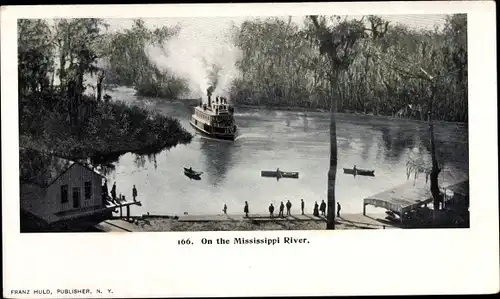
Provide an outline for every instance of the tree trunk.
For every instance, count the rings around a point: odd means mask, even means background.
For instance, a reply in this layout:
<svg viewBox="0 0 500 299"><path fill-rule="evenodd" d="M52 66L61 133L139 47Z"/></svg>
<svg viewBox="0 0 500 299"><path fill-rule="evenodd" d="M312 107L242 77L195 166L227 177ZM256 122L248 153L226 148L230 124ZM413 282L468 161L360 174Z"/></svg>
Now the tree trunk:
<svg viewBox="0 0 500 299"><path fill-rule="evenodd" d="M66 100L68 107L68 111L70 122L71 129L74 130L75 124L75 99L74 101L75 95L75 83L73 79L71 79L67 81L67 85L66 89L67 93L66 96Z"/></svg>
<svg viewBox="0 0 500 299"><path fill-rule="evenodd" d="M51 79L50 85L50 89L52 90L54 89L55 73L55 69L53 69Z"/></svg>
<svg viewBox="0 0 500 299"><path fill-rule="evenodd" d="M327 229L335 230L335 186L337 167L337 150L336 127L337 100L335 95L337 88L336 89L337 80L337 76L332 76L330 83L330 87L331 91L330 98L331 105L330 110L330 164L328 174L327 204ZM332 71L336 72L334 68Z"/></svg>
<svg viewBox="0 0 500 299"><path fill-rule="evenodd" d="M104 73L101 73L98 78L97 87L97 101L99 102L101 101L102 93L102 84L104 77Z"/></svg>
<svg viewBox="0 0 500 299"><path fill-rule="evenodd" d="M436 220L436 211L439 211L439 206L441 199L439 188L438 178L440 171L437 159L435 143L434 132L434 127L432 122L432 118L433 100L435 93L434 87L432 88L431 101L428 111L428 117L430 137L431 156L432 162L432 169L430 175L430 190L433 198L434 216L434 220Z"/></svg>
<svg viewBox="0 0 500 299"><path fill-rule="evenodd" d="M437 160L436 153L434 135L433 125L431 122L429 126L430 128L430 136L431 150L432 166L432 170L430 176L430 189L433 199L434 210L437 211L439 210L439 205L441 201L441 198L438 183L438 178L440 171Z"/></svg>
<svg viewBox="0 0 500 299"><path fill-rule="evenodd" d="M63 95L66 93L65 85L66 81L66 72L65 68L66 60L66 52L64 48L65 46L62 41L59 45L60 56L59 67L60 67L59 74L59 80L60 94Z"/></svg>

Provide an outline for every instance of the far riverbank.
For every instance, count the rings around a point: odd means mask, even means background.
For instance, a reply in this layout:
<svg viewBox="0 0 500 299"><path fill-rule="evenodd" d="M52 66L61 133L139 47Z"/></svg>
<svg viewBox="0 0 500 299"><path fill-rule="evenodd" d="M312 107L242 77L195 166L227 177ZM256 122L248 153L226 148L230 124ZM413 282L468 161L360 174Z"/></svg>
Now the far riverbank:
<svg viewBox="0 0 500 299"><path fill-rule="evenodd" d="M279 106L257 105L238 104L234 104L236 114L239 108L248 109L264 110L285 111L294 112L325 113L329 113L331 110L320 108L303 107L297 106L293 107L287 106ZM376 114L371 112L363 113L365 112L347 110L337 111L337 114L346 115L367 116L367 117L371 116L384 118L391 119L397 119L415 122L421 123L425 123L428 121L409 117L402 117L398 118L393 115L383 114ZM438 119L433 121L435 123L466 125L468 124L467 122L451 121Z"/></svg>
<svg viewBox="0 0 500 299"><path fill-rule="evenodd" d="M328 113L330 110L326 108L299 106L286 106L276 105L254 104L244 104L233 101L230 102L235 108L237 113L239 109L245 109L268 110L278 111L301 112L324 113ZM147 102L155 101L172 103L177 102L182 102L191 107L199 105L201 98L192 97L176 98L156 97L149 95L140 94L133 88L125 87L132 92L130 94ZM418 122L425 122L427 121L409 117L405 117L397 118L390 114L376 113L345 109L340 109L337 114L355 115L360 116L371 116L382 117L390 119L399 119ZM467 122L461 122L446 120L440 120L438 119L433 122L442 123L446 123L467 124ZM120 87L116 86L108 89L111 93L116 92Z"/></svg>

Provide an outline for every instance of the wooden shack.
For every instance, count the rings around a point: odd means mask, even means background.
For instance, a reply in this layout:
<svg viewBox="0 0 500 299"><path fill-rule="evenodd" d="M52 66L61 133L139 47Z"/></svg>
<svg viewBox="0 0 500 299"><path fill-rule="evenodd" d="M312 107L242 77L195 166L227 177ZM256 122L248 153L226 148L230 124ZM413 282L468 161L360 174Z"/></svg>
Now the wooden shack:
<svg viewBox="0 0 500 299"><path fill-rule="evenodd" d="M368 197L363 200L363 215L366 215L366 206L370 205L388 210L400 216L400 222L404 221L403 214L416 210L433 202L433 198L430 189L430 183L423 180L418 180L415 182L410 181L404 184ZM468 208L468 195L469 191L468 187L469 183L468 176L468 172L457 169L443 169L439 175L439 185L440 191L446 194L446 189L456 193L456 197L459 195L466 198Z"/></svg>
<svg viewBox="0 0 500 299"><path fill-rule="evenodd" d="M82 162L73 161L45 153L30 150L20 152L20 198L21 220L21 231L83 231L102 221L111 217L113 208L107 207L102 198L102 185L104 177L89 165Z"/></svg>

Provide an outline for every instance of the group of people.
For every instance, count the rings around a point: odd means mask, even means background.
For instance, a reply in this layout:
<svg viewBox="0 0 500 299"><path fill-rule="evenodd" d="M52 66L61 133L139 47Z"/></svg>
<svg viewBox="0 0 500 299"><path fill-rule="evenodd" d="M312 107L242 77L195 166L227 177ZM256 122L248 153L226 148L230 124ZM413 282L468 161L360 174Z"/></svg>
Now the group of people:
<svg viewBox="0 0 500 299"><path fill-rule="evenodd" d="M292 204L289 199L285 205L282 200L280 204L278 216L279 217L285 218L284 211L286 206L286 216L291 216ZM319 206L316 200L313 211L313 215L320 218L320 211L322 216L326 216L326 209L327 205L323 199ZM270 218L274 218L274 212L275 208L272 202L267 210L269 210ZM249 211L249 206L247 201L245 201L244 210L245 216L248 217ZM337 202L337 209L336 211L337 217L340 217L341 206L339 202ZM301 214L304 215L305 203L303 199L301 199ZM225 203L223 209L224 214L227 214L227 206Z"/></svg>
<svg viewBox="0 0 500 299"><path fill-rule="evenodd" d="M118 198L117 196L116 187L116 182L114 182L110 193L112 195L110 196L109 197L107 182L107 180L105 180L104 184L102 187L102 196L103 204L106 205L106 203L110 202L115 204L119 204L121 201L125 201L125 196L121 196L123 195L121 193ZM136 198L138 194L138 192L135 185L133 185L132 192L133 201L136 202Z"/></svg>
<svg viewBox="0 0 500 299"><path fill-rule="evenodd" d="M280 217L284 218L284 211L285 205L282 200L280 205L278 217ZM291 211L292 203L288 200L286 204L287 213L286 214L287 216L291 216ZM270 218L274 218L274 207L272 203L271 203L269 207ZM304 209L304 203L302 198L302 214L304 214L303 207Z"/></svg>
<svg viewBox="0 0 500 299"><path fill-rule="evenodd" d="M316 202L315 203L313 211L313 215L317 217L321 216L320 215L320 211L322 216L326 216L326 204L324 200L323 199L320 205ZM341 206L339 202L337 202L337 207L336 211L337 217L340 217Z"/></svg>

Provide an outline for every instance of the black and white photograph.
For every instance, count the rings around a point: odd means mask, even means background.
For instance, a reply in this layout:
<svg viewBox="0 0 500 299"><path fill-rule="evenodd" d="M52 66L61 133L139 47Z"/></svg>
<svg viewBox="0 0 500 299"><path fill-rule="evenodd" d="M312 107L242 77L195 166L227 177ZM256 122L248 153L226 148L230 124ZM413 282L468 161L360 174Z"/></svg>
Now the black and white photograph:
<svg viewBox="0 0 500 299"><path fill-rule="evenodd" d="M294 17L106 19L92 18L46 19L18 19L18 61L21 231L116 231L295 230L469 227L467 14L444 15L371 15L357 16L317 15Z"/></svg>
<svg viewBox="0 0 500 299"><path fill-rule="evenodd" d="M478 293L498 288L498 270L484 265L496 265L491 256L499 246L489 238L498 235L498 164L496 122L495 38L489 2L435 2L426 2L336 3L172 4L11 7L2 10L2 193L4 259L11 274L3 295L12 298L175 296L243 296L246 288L253 296L354 294L419 294L414 277L453 280L453 293L468 290ZM479 270L487 279L477 284L465 279ZM335 272L331 279L318 272L303 280L315 267ZM432 282L425 290L439 293L446 291ZM266 269L284 264L278 275Z"/></svg>

